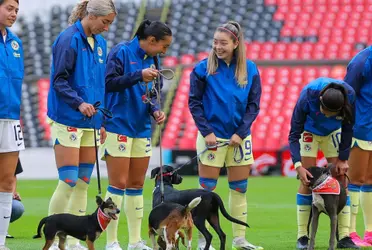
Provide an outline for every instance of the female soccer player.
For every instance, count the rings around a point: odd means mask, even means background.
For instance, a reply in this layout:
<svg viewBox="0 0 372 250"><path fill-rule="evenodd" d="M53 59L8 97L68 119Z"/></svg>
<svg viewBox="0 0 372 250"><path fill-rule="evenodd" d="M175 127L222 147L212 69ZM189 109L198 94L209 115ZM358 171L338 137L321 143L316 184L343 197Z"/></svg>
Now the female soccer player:
<svg viewBox="0 0 372 250"><path fill-rule="evenodd" d="M13 193L16 183L15 172L18 160L19 151L24 149L24 144L20 121L21 96L22 90L22 83L24 75L23 50L21 40L13 33L9 29L16 21L19 8L19 0L0 0L0 30L1 34L0 41L0 81L1 85L0 90L0 164L1 168L0 175L0 250L8 250L5 246L5 241L10 222L12 206Z"/></svg>
<svg viewBox="0 0 372 250"><path fill-rule="evenodd" d="M53 45L52 54L51 81L48 99L48 110L47 114L50 121L59 181L56 189L50 201L48 215L67 212L78 215L85 215L87 200L87 192L95 161L95 146L93 128L100 129L102 122L101 116L96 115L94 104L99 100L103 106L105 88L104 78L106 62L106 40L99 34L108 30L116 15L116 10L112 0L91 0L79 2L73 10L69 20L71 25L59 35ZM77 240L69 239L69 249L84 249ZM51 249L58 249L55 243Z"/></svg>
<svg viewBox="0 0 372 250"><path fill-rule="evenodd" d="M159 77L158 71L159 67L159 54L165 54L172 41L172 33L169 27L162 22L145 20L140 25L132 41L120 43L112 49L108 57L108 63L106 73L106 100L107 108L113 113L113 118L107 121L105 125L107 133L107 138L102 148L102 152L107 164L109 182L106 197L111 197L119 207L122 203L125 188L124 209L127 219L129 238L128 250L134 250L150 249L141 239L141 224L143 216L143 185L151 154L151 116L159 125L165 121L165 114L159 110L158 106L142 102L146 92L146 84L151 89L155 78ZM112 221L107 229L107 244L106 249L115 250L121 250L117 237L117 229L118 221ZM152 100L152 104L156 104L156 100Z"/></svg>
<svg viewBox="0 0 372 250"><path fill-rule="evenodd" d="M215 189L220 172L225 163L228 170L229 191L229 205L232 216L242 221L247 221L247 208L246 193L250 168L254 161L252 152L251 133L250 129L259 112L259 108L261 93L261 81L257 66L251 61L246 59L244 39L242 29L238 23L231 21L218 27L214 34L212 49L209 54L208 58L198 63L191 74L190 81L189 107L199 132L197 139L197 153L203 151L207 146L212 147L218 142L228 142L228 146L211 149L201 155L199 165L199 178L200 186L211 191ZM233 236L232 249L236 250L251 249L263 249L262 247L254 246L245 239L246 227L233 223ZM198 249L203 249L206 245L205 239L201 237L198 244Z"/></svg>
<svg viewBox="0 0 372 250"><path fill-rule="evenodd" d="M292 160L294 164L301 181L297 196L297 220L298 226L297 249L307 249L308 243L307 225L308 223L312 201L311 191L308 187L310 173L305 169L311 166L315 166L318 149L322 150L328 162L335 164L339 175L345 174L348 168L347 162L349 155L352 136L352 129L354 120L352 103L353 104L355 100L355 93L351 86L344 82L336 79L322 77L315 80L306 85L302 91L293 112L289 137L289 143ZM348 196L347 204L339 215L338 219L339 233L339 240L336 248L359 248L352 241L349 235L350 207L350 201Z"/></svg>
<svg viewBox="0 0 372 250"><path fill-rule="evenodd" d="M351 205L350 236L355 243L360 246L371 246L372 244L372 156L372 115L371 111L372 103L371 89L372 79L372 45L359 53L351 60L347 68L347 73L344 80L353 87L356 93L355 111L355 118L354 135L349 163L350 167L349 171L350 181L349 190ZM356 232L356 217L358 213L359 203L363 211L364 219L365 232L363 241Z"/></svg>

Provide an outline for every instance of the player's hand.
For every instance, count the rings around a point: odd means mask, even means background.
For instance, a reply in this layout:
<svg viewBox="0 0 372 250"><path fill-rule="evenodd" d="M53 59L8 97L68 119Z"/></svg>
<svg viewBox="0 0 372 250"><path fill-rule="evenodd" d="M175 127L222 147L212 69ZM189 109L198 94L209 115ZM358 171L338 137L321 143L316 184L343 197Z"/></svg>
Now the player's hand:
<svg viewBox="0 0 372 250"><path fill-rule="evenodd" d="M93 105L83 102L78 108L81 113L86 116L89 117L93 116L96 112L96 111Z"/></svg>
<svg viewBox="0 0 372 250"><path fill-rule="evenodd" d="M215 146L217 143L217 139L214 133L209 133L211 134L208 134L205 138L206 145L210 147L213 146Z"/></svg>
<svg viewBox="0 0 372 250"><path fill-rule="evenodd" d="M237 134L233 134L231 138L230 137L229 145L234 147L238 147L240 144L241 146L242 140Z"/></svg>
<svg viewBox="0 0 372 250"><path fill-rule="evenodd" d="M100 142L102 145L105 141L107 137L107 135L106 131L104 127L101 127L100 132Z"/></svg>
<svg viewBox="0 0 372 250"><path fill-rule="evenodd" d="M153 81L158 75L158 70L151 68L146 68L148 69L143 69L142 72L142 77L143 81L147 83Z"/></svg>
<svg viewBox="0 0 372 250"><path fill-rule="evenodd" d="M18 192L14 192L13 195L13 199L20 201L21 201L21 198Z"/></svg>
<svg viewBox="0 0 372 250"><path fill-rule="evenodd" d="M347 161L343 161L338 159L335 164L336 169L336 173L339 175L345 175L347 172L349 168L348 162Z"/></svg>
<svg viewBox="0 0 372 250"><path fill-rule="evenodd" d="M303 184L303 185L308 186L309 186L310 183L309 178L313 178L313 177L310 172L306 169L303 167L301 166L296 169L296 170L299 178Z"/></svg>
<svg viewBox="0 0 372 250"><path fill-rule="evenodd" d="M161 124L164 123L164 122L166 118L165 113L162 111L155 111L153 114L154 117L157 124Z"/></svg>

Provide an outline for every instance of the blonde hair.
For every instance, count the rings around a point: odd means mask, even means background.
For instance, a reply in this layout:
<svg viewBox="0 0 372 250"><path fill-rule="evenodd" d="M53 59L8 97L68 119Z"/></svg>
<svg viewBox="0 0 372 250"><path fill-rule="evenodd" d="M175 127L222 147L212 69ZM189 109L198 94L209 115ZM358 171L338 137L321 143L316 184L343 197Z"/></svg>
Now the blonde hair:
<svg viewBox="0 0 372 250"><path fill-rule="evenodd" d="M90 15L99 16L105 16L110 14L113 13L117 14L117 12L114 4L112 0L83 0L74 7L70 16L68 20L68 22L70 25L75 23L76 21L81 20L86 16Z"/></svg>
<svg viewBox="0 0 372 250"><path fill-rule="evenodd" d="M238 22L230 21L216 28L216 32L225 32L230 36L234 43L238 41L238 45L236 49L234 49L234 55L236 58L237 64L235 72L235 77L239 85L242 87L246 86L247 82L247 72L246 53L245 49L244 36L241 27ZM209 75L214 74L218 67L218 59L216 54L214 50L212 49L209 54L208 59L207 67L207 71Z"/></svg>

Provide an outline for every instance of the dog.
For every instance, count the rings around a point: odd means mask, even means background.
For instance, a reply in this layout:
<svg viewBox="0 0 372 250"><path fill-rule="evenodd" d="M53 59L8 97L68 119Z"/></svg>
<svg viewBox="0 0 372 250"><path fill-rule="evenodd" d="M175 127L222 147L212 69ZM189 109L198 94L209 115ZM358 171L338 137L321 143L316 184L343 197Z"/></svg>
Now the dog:
<svg viewBox="0 0 372 250"><path fill-rule="evenodd" d="M226 219L232 222L249 227L248 224L237 219L228 214L222 200L218 194L206 190L200 189L177 190L173 188L173 184L176 185L182 183L182 176L175 172L173 172L173 167L165 165L163 166L164 196L164 201L177 203L183 206L188 204L197 197L201 197L202 199L199 205L191 211L192 217L194 224L206 240L205 250L208 250L211 244L212 238L212 234L207 229L205 225L207 220L218 235L220 240L220 249L225 249L226 241L226 236L221 228L219 220L219 210ZM153 208L161 203L160 178L160 166L151 170L151 178L155 180L155 187L153 191Z"/></svg>
<svg viewBox="0 0 372 250"><path fill-rule="evenodd" d="M61 250L65 250L65 243L67 235L69 235L86 242L89 250L94 250L94 242L107 227L111 219L117 220L117 215L120 211L110 197L104 202L101 197L97 196L96 201L98 207L93 214L84 216L78 216L64 213L62 214L56 214L43 218L40 222L37 229L37 234L32 238L41 238L41 230L44 225L43 231L46 241L43 250L48 250L53 243L55 236L59 237L59 247Z"/></svg>
<svg viewBox="0 0 372 250"><path fill-rule="evenodd" d="M312 213L309 221L311 225L310 241L308 250L313 250L315 245L315 239L318 223L320 213L324 213L328 215L331 221L331 225L329 245L329 250L335 250L335 240L337 235L338 215L346 204L347 199L347 195L344 182L334 178L335 174L335 168L331 163L326 167L311 167L307 169L313 177L309 179L310 182L309 187L312 191L313 198L312 209L311 207ZM340 178L343 180L344 177Z"/></svg>
<svg viewBox="0 0 372 250"><path fill-rule="evenodd" d="M162 237L166 243L166 250L176 249L176 238L180 229L184 229L187 236L188 242L187 249L191 250L193 221L190 211L200 204L202 197L197 197L192 200L188 205L184 206L176 203L170 202L165 202L158 205L151 210L149 217L149 237L152 241L154 250L159 249L156 243L155 236L158 235Z"/></svg>

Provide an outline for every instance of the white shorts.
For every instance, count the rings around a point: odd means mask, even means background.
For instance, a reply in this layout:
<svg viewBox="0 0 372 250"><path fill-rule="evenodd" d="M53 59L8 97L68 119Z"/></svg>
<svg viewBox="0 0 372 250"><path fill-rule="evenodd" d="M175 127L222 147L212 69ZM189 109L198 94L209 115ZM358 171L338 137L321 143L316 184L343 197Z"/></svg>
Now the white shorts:
<svg viewBox="0 0 372 250"><path fill-rule="evenodd" d="M19 120L0 120L0 153L16 152L17 151L24 150L25 148L22 129Z"/></svg>

